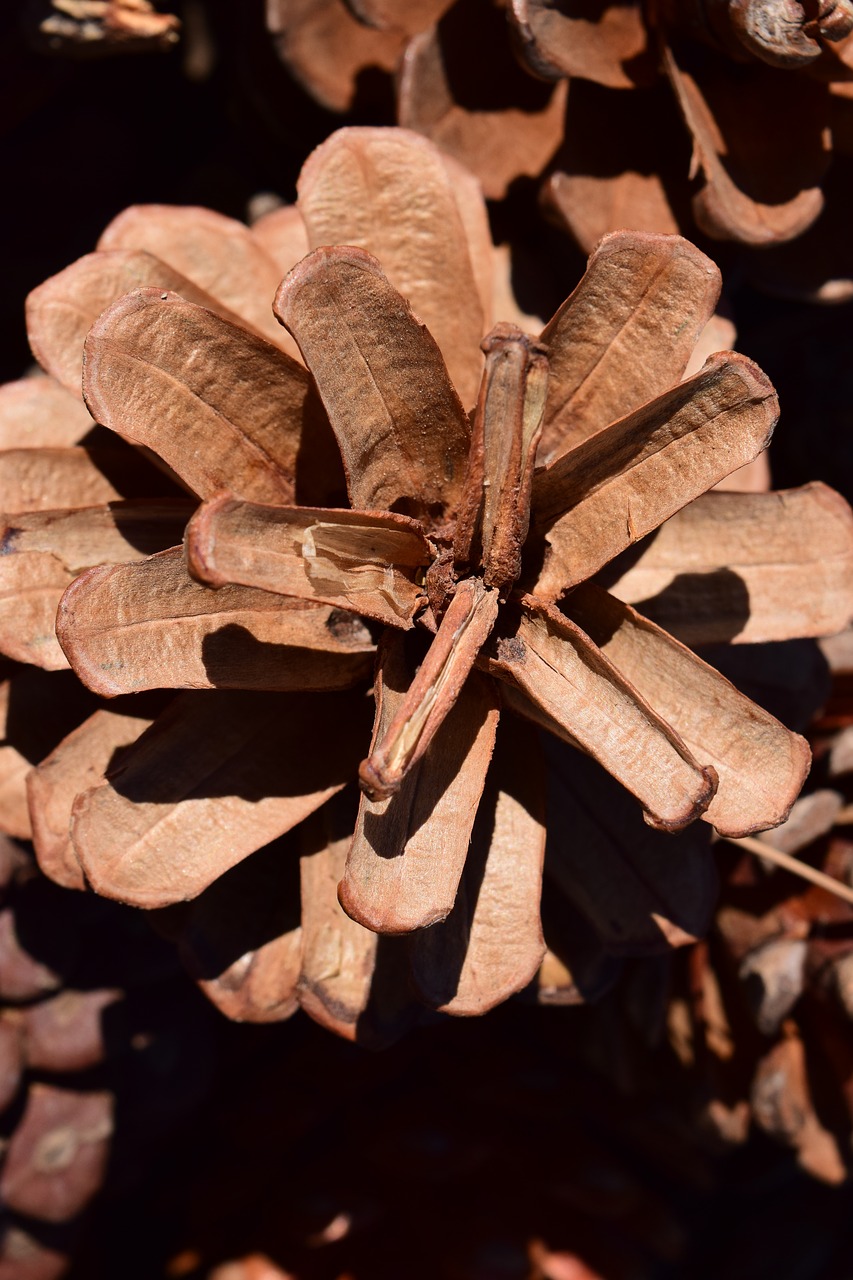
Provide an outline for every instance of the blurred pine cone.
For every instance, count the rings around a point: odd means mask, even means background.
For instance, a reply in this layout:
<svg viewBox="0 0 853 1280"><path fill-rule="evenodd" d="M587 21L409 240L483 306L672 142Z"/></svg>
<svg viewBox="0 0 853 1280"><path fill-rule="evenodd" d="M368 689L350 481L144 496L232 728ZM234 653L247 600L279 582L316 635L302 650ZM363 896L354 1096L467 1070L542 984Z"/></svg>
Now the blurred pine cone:
<svg viewBox="0 0 853 1280"><path fill-rule="evenodd" d="M397 120L425 134L478 175L488 197L501 199L519 179L546 176L546 205L587 252L608 232L624 226L669 234L697 225L711 237L767 247L801 235L817 219L823 204L821 189L832 153L832 127L842 154L847 153L850 83L853 72L853 4L786 0L691 0L687 3L542 4L541 0L463 0L413 4L384 0L326 0L320 5L293 0L270 0L266 12L279 52L299 83L326 107L341 112L358 106L358 83L367 71L397 74ZM818 241L811 245L812 275L825 265ZM797 276L797 261L783 275ZM849 206L838 192L841 211Z"/></svg>
<svg viewBox="0 0 853 1280"><path fill-rule="evenodd" d="M175 1125L202 1102L209 1077L204 1058L210 1037L192 993L176 970L172 953L134 914L88 895L70 894L45 881L25 847L4 837L0 848L2 888L0 915L0 1125L3 1131L0 1172L0 1274L22 1280L43 1280L63 1274L89 1228L91 1205L109 1178L112 1195L128 1194Z"/></svg>
<svg viewBox="0 0 853 1280"><path fill-rule="evenodd" d="M850 839L853 756L849 707L845 700L843 646L833 641L829 648L837 663L833 693L810 731L816 759L807 788L785 823L756 839L720 846L722 896L708 940L674 957L657 979L661 1015L653 1044L669 1043L681 1064L686 1121L722 1152L740 1152L744 1166L764 1135L790 1152L788 1162L768 1150L763 1160L781 1181L790 1176L795 1161L803 1175L833 1187L848 1181L853 1163L851 1093L851 974L853 970L853 905L838 895L853 888L853 843ZM798 862L829 876L828 883L804 887L802 879L760 855L795 855ZM641 1026L622 987L613 1027ZM649 1064L634 1052L635 1071L648 1076ZM621 1060L632 1061L632 1049L625 1047Z"/></svg>
<svg viewBox="0 0 853 1280"><path fill-rule="evenodd" d="M24 20L30 41L38 51L75 56L102 56L117 53L155 52L167 50L177 41L180 23L175 14L159 12L149 0L28 0Z"/></svg>

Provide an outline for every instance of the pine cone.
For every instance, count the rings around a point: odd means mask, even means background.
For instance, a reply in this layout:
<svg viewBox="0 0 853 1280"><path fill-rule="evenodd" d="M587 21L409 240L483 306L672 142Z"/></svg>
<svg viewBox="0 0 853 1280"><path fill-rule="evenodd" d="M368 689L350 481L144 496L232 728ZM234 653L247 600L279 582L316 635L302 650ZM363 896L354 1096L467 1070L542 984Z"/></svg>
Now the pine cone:
<svg viewBox="0 0 853 1280"><path fill-rule="evenodd" d="M77 56L102 56L117 53L157 52L169 49L177 42L180 25L179 19L172 13L161 13L147 0L29 0L25 17L28 37L38 51Z"/></svg>
<svg viewBox="0 0 853 1280"><path fill-rule="evenodd" d="M825 141L834 122L842 153L846 150L849 72L853 55L853 6L847 1L817 5L784 0L692 0L688 3L549 4L539 0L515 0L507 7L489 0L452 4L439 0L414 6L387 0L325 0L322 6L275 0L267 14L281 56L303 87L331 110L348 111L356 105L359 75L369 68L389 73L397 63L397 120L423 133L476 173L488 197L502 199L518 179L546 176L546 205L587 252L609 231L625 226L670 234L691 226L691 214L710 237L766 247L799 236L817 219L823 204L821 189L831 154Z"/></svg>
<svg viewBox="0 0 853 1280"><path fill-rule="evenodd" d="M142 1175L153 1148L204 1096L204 1074L199 1075L200 1055L210 1040L180 976L166 947L130 913L89 895L69 894L46 881L23 846L5 838L1 846L3 902L0 914L0 1109L3 1137L0 1173L0 1275L47 1278L64 1273L88 1227L90 1206L105 1184L108 1167L115 1192L127 1192ZM196 1074L189 1089L181 1077Z"/></svg>
<svg viewBox="0 0 853 1280"><path fill-rule="evenodd" d="M677 997L672 1027L693 1028L681 1037L683 1060L699 1073L706 1095L705 1116L725 1139L744 1141L747 1121L792 1150L805 1173L833 1185L850 1176L850 1141L853 1124L849 1084L853 1060L850 1053L851 981L853 958L853 905L832 892L833 880L849 889L853 883L853 847L849 838L853 770L849 718L835 694L811 731L817 757L808 788L784 824L749 843L751 853L737 857L732 849L723 864L727 871L712 937L691 956L689 992ZM789 855L831 877L825 885L804 886L785 869L753 858L763 850Z"/></svg>
<svg viewBox="0 0 853 1280"><path fill-rule="evenodd" d="M600 245L581 284L536 340L504 322L488 334L493 256L477 186L424 140L398 130L340 132L307 162L298 204L238 233L204 211L129 210L105 233L105 247L36 291L29 312L34 350L71 385L85 327L110 296L143 282L106 309L86 337L84 394L99 423L156 455L203 503L187 531L188 574L180 546L139 561L92 534L117 527L116 506L10 517L6 565L33 554L75 572L85 564L121 560L78 576L63 595L56 626L64 652L89 689L106 699L167 687L184 690L146 728L104 706L61 744L31 779L36 844L44 868L136 906L174 908L166 920L207 991L231 1016L264 1020L286 1016L299 1003L344 1034L382 1041L414 1018L408 969L426 1006L455 1013L481 1013L530 982L543 956L539 903L546 821L533 723L590 753L638 798L649 824L672 833L702 815L720 831L739 835L781 822L798 792L809 759L806 745L655 624L662 616L689 642L776 639L835 631L849 619L850 511L823 485L783 494L701 494L763 450L777 414L772 387L749 360L724 352L678 383L718 298L718 274L707 258L681 239L621 232ZM676 890L669 844L640 855L605 836L597 863L567 834L554 837L550 874L565 901L618 953L678 945L704 930L712 891L707 848L695 845ZM311 371L286 354L222 313L222 301L260 318L257 283L276 269L257 237L286 265L313 244L354 246L316 249L287 276L275 300ZM377 658L378 717L357 816L342 794L366 749L371 638L384 627ZM582 765L569 764L561 809L578 795L578 823L599 829ZM342 454L353 511L342 508L332 431ZM814 572L813 539L835 549L821 580ZM288 883L301 855L302 925ZM624 563L615 559L666 521L665 529ZM610 594L589 580L608 567Z"/></svg>

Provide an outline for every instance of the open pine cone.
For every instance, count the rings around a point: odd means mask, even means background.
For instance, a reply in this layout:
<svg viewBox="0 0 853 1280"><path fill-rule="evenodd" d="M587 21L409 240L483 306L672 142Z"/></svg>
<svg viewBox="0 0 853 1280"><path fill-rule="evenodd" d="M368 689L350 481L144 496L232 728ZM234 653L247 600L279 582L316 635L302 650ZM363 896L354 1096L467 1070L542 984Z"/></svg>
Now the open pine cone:
<svg viewBox="0 0 853 1280"><path fill-rule="evenodd" d="M798 236L815 221L823 205L821 186L832 154L829 144L834 84L843 90L851 75L853 4L802 4L788 0L695 0L646 6L606 4L597 22L582 14L557 15L536 0L514 0L513 13L529 64L542 74L572 78L566 125L566 149L548 183L550 202L585 248L630 213L632 225L659 231L675 231L684 224L690 198L697 225L711 237L766 247ZM677 115L655 82L657 62L689 134L689 148L678 138Z"/></svg>
<svg viewBox="0 0 853 1280"><path fill-rule="evenodd" d="M690 224L690 200L697 225L710 236L753 245L778 244L799 235L816 220L822 206L821 186L832 152L827 143L837 106L843 114L853 63L853 3L783 0L678 0L551 4L538 0L516 0L506 5L488 0L434 0L413 5L393 0L323 1L271 0L267 16L281 55L301 84L323 104L339 112L353 106L359 75L367 67L396 70L398 123L424 133L476 173L489 197L502 198L517 178L537 178L548 169L547 203L587 252L608 231L626 225L657 232L675 232ZM843 115L837 120L842 136L848 129Z"/></svg>
<svg viewBox="0 0 853 1280"><path fill-rule="evenodd" d="M690 643L779 639L836 632L849 620L853 524L847 504L823 485L778 494L705 492L762 452L776 419L776 399L764 375L745 358L725 352L679 383L718 298L719 274L707 258L682 239L622 231L601 243L577 289L536 339L507 322L491 327L493 255L477 185L416 134L373 129L340 131L313 154L301 175L298 208L278 210L250 232L204 211L143 208L121 214L94 253L35 291L29 311L32 346L46 368L73 386L86 329L83 387L97 421L159 460L202 503L181 546L137 558L191 515L194 502L158 497L131 509L110 493L82 488L72 510L46 486L6 522L4 569L14 583L53 573L2 630L16 657L72 667L98 696L126 699L120 714L103 704L29 778L34 840L47 874L142 907L173 907L166 920L209 994L232 1016L265 1020L285 1016L299 1004L346 1035L380 1039L413 1015L413 984L425 1006L459 1014L483 1012L532 980L544 951L538 911L546 826L535 723L593 756L636 796L652 826L676 832L700 816L725 834L745 834L783 821L808 768L808 747L650 619L666 616ZM651 871L640 845L603 858L560 852L554 878L575 915L607 920L615 952L631 947L620 913L644 917L640 950L676 944L698 932L691 885L664 856ZM31 451L12 465L50 477L71 464L104 477L80 445ZM263 314L261 285L294 263L274 302L309 369L282 350L294 341ZM147 724L123 711L142 690L184 689ZM379 634L374 741L367 757L374 636ZM24 392L82 410L51 382L33 382ZM354 817L345 792L361 761L362 800ZM70 578L58 610L60 650L52 646L45 622ZM301 857L301 927L292 876ZM336 437L353 510L344 508ZM610 594L592 580L609 566Z"/></svg>

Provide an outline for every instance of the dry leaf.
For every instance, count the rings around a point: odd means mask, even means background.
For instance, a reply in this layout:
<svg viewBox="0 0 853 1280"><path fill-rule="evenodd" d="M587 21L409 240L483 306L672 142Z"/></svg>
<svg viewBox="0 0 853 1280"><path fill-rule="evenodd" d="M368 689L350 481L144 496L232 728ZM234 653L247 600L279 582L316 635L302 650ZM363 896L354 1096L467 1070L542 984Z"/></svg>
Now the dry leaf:
<svg viewBox="0 0 853 1280"><path fill-rule="evenodd" d="M27 21L37 48L67 56L92 57L128 52L165 52L179 40L181 22L173 13L159 13L149 0L36 0L28 8Z"/></svg>
<svg viewBox="0 0 853 1280"><path fill-rule="evenodd" d="M746 1002L761 1034L767 1036L776 1035L784 1018L788 1015L804 991L806 983L805 969L807 944L804 939L781 938L768 941L747 955L739 966L738 977L743 989Z"/></svg>
<svg viewBox="0 0 853 1280"><path fill-rule="evenodd" d="M796 800L786 821L773 830L764 833L760 839L772 848L786 853L795 854L832 830L844 806L844 799L840 792L826 788L820 788ZM830 773L832 754L830 752Z"/></svg>
<svg viewBox="0 0 853 1280"><path fill-rule="evenodd" d="M787 1026L784 1038L773 1047L760 1063L753 1082L751 1101L754 1120L760 1128L796 1150L800 1164L810 1175L837 1186L846 1180L847 1174L836 1140L821 1122L816 1112L809 1085L804 1044L792 1026Z"/></svg>

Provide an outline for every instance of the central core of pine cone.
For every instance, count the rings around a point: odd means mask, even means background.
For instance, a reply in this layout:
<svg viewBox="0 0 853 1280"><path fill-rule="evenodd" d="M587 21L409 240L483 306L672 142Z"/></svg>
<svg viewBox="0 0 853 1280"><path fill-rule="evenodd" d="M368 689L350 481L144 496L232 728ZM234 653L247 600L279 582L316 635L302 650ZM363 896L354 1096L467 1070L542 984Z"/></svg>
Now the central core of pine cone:
<svg viewBox="0 0 853 1280"><path fill-rule="evenodd" d="M408 770L420 759L456 699L482 647L494 627L500 604L505 601L521 572L522 553L529 526L532 472L541 429L548 375L547 349L513 325L498 324L481 343L486 359L473 426L466 482L452 533L442 531L439 554L425 575L431 622L437 623L436 635L404 701L381 740L375 744L359 771L361 787L372 800L384 799L397 792Z"/></svg>

